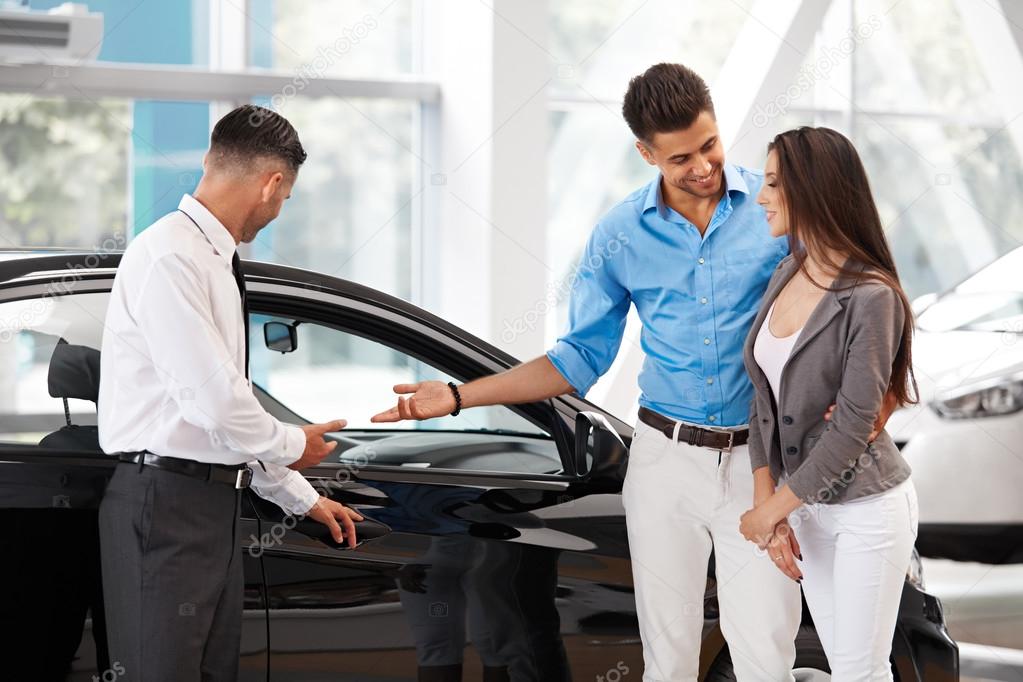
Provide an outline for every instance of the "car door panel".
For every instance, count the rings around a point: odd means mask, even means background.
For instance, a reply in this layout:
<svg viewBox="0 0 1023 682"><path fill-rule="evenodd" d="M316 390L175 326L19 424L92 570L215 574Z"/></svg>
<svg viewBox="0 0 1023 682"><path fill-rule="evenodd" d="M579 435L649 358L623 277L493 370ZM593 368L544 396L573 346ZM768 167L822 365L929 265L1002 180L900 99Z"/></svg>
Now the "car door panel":
<svg viewBox="0 0 1023 682"><path fill-rule="evenodd" d="M516 680L577 680L625 667L641 670L641 653L620 498L611 494L577 505L563 483L553 490L552 482L511 481L491 475L484 486L436 485L419 469L378 477L375 471L357 473L354 484L382 492L369 504L351 504L363 514L391 529L388 535L367 540L355 549L333 548L321 541L315 550L294 521L264 553L270 596L272 678L303 680L329 674L360 680L421 679L420 675L450 675L439 679L482 679L484 667L490 675L502 670ZM317 487L330 492L332 476L311 479ZM264 518L264 525L285 524L284 518ZM343 489L331 496L344 502ZM259 512L273 514L274 509L261 507ZM461 677L454 671L462 663Z"/></svg>

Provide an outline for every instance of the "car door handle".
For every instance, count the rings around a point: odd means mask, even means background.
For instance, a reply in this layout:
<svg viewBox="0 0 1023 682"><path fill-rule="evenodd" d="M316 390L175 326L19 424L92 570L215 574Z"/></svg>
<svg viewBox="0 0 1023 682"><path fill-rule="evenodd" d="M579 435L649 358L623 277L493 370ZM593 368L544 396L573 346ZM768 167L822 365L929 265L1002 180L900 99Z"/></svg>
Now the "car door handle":
<svg viewBox="0 0 1023 682"><path fill-rule="evenodd" d="M306 519L298 522L295 526L295 530L307 536L317 540L334 549L352 549L347 543L347 539L342 543L337 543L334 539L329 528L322 523ZM381 538L391 533L391 528L385 524L370 518L363 514L364 520L355 522L357 543L356 548L364 543Z"/></svg>

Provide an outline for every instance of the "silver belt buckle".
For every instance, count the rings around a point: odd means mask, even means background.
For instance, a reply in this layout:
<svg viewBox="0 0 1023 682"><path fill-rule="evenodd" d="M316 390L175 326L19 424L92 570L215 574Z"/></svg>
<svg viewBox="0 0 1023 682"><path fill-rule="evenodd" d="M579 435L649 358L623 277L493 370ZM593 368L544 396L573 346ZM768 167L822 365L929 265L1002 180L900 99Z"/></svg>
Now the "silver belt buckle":
<svg viewBox="0 0 1023 682"><path fill-rule="evenodd" d="M252 470L247 466L238 470L235 485L235 489L245 489L249 487L252 479Z"/></svg>
<svg viewBox="0 0 1023 682"><path fill-rule="evenodd" d="M731 452L734 446L734 438L736 431L732 430L733 431L728 431L729 438L726 452Z"/></svg>

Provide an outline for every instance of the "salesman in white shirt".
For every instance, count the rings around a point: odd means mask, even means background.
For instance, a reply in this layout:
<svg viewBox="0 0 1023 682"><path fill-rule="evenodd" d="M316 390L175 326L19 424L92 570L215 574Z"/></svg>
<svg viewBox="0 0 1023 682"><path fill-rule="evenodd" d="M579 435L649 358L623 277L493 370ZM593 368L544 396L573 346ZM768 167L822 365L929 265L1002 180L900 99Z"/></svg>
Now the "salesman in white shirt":
<svg viewBox="0 0 1023 682"><path fill-rule="evenodd" d="M240 493L247 485L291 514L306 515L330 527L336 541L355 545L357 513L317 493L298 470L319 463L337 445L322 436L345 427L345 420L299 427L281 423L260 407L248 379L247 319L244 283L235 247L249 241L278 214L307 155L289 121L267 109L246 104L227 114L214 128L202 178L194 194L183 196L178 210L161 218L132 242L124 254L113 287L102 345L98 424L102 450L121 458L100 507L102 566L111 660L123 665L125 681L234 681L238 675L243 593L242 558L237 530Z"/></svg>

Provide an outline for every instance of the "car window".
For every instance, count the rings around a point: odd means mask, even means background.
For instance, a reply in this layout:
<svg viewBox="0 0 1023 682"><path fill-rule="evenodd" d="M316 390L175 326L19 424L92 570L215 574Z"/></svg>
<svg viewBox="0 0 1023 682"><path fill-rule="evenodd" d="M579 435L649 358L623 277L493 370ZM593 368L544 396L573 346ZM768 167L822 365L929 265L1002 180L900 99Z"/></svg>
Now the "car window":
<svg viewBox="0 0 1023 682"><path fill-rule="evenodd" d="M0 445L38 445L48 448L86 450L98 450L95 397L98 392L99 353L109 293L85 293L81 294L53 295L0 303Z"/></svg>
<svg viewBox="0 0 1023 682"><path fill-rule="evenodd" d="M562 469L557 447L547 428L538 425L508 407L498 406L468 409L453 417L382 424L370 422L371 416L396 404L397 398L392 389L397 384L434 380L459 382L438 368L374 340L313 322L300 322L296 328L297 346L293 352L282 353L266 348L262 326L269 321L292 324L295 320L253 314L250 326L251 374L255 384L290 411L311 423L343 418L349 422L345 433L361 432L372 434L373 464L529 473L556 473ZM361 456L366 448L360 446L360 435L341 452L341 459Z"/></svg>
<svg viewBox="0 0 1023 682"><path fill-rule="evenodd" d="M447 382L454 379L440 370L381 343L309 321L298 325L298 347L294 352L282 354L265 348L261 324L272 319L290 323L294 321L255 315L251 327L251 374L255 384L299 418L315 422L344 418L350 423L345 435L362 430L362 436L347 439L339 449L339 461L372 459L375 464L519 473L559 473L561 458L548 430L504 406L469 409L456 416L425 421L372 424L369 417L395 403L393 385L435 379ZM44 296L0 303L0 447L36 446L46 450L99 451L95 401L98 394L99 358L109 292L93 292Z"/></svg>
<svg viewBox="0 0 1023 682"><path fill-rule="evenodd" d="M384 425L369 422L372 415L396 404L397 396L392 390L395 385L430 380L457 381L447 374L419 360L376 341L315 323L303 322L297 328L298 345L294 352L284 353L267 350L263 337L263 324L268 321L294 323L283 318L254 315L250 326L251 372L254 382L298 415L312 422L321 422L339 418L348 419L349 429L370 429L377 428L419 430L502 431L545 437L547 432L503 405L465 410L456 417L445 417L422 421L405 421Z"/></svg>

